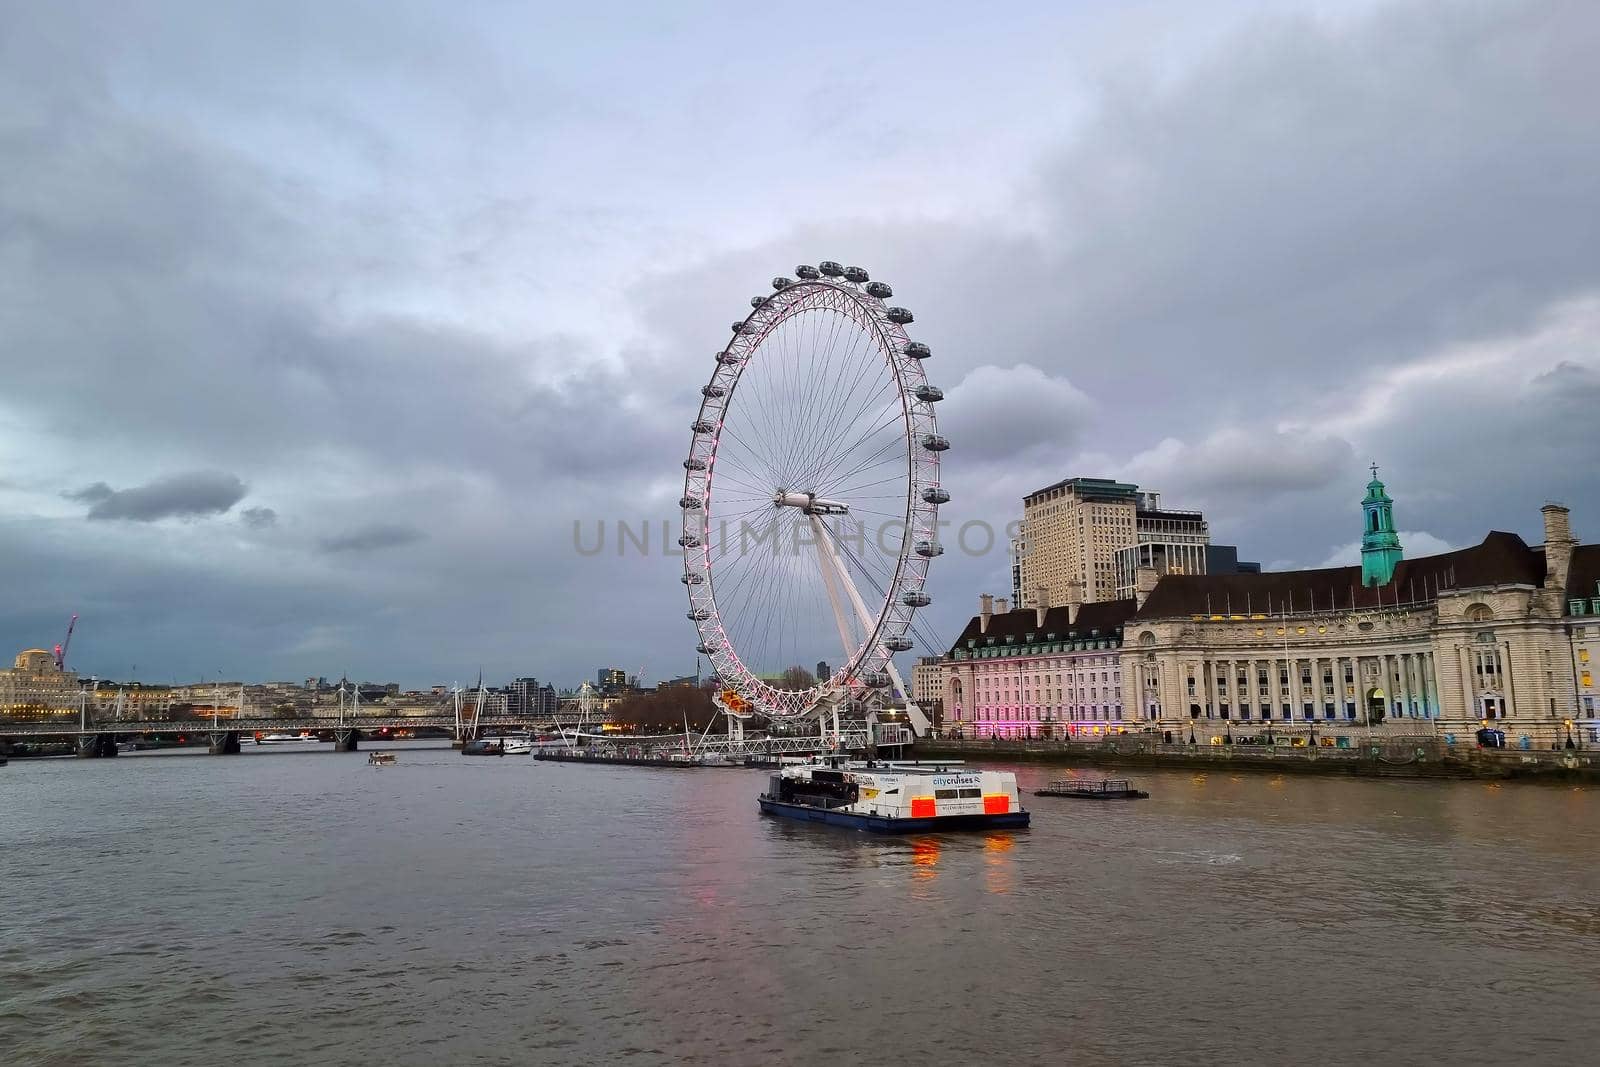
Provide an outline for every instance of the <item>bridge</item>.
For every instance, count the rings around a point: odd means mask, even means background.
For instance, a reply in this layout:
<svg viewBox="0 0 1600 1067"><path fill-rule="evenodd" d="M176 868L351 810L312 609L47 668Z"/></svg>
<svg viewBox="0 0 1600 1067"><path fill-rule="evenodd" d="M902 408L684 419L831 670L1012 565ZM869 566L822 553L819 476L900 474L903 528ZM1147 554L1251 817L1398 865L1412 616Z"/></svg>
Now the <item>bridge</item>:
<svg viewBox="0 0 1600 1067"><path fill-rule="evenodd" d="M309 734L331 737L338 751L357 751L362 736L397 730L440 731L461 742L485 732L520 730L558 732L575 730L576 723L563 724L549 718L517 714L486 714L465 720L452 714L404 715L378 713L348 714L289 718L251 716L174 719L99 718L86 714L42 720L0 720L0 749L8 739L28 738L74 740L81 756L94 758L116 756L118 738L134 736L160 736L209 737L213 754L237 754L241 738L262 734Z"/></svg>
<svg viewBox="0 0 1600 1067"><path fill-rule="evenodd" d="M99 718L85 712L78 717L23 721L0 719L0 752L6 751L8 739L52 739L74 742L79 757L106 758L117 756L119 739L154 736L205 739L212 755L238 754L243 740L258 734L309 734L332 739L336 751L356 752L364 735L369 742L384 732L422 730L441 733L459 742L485 734L519 731L562 737L597 754L661 754L689 749L696 754L732 757L757 757L812 753L832 748L832 737L821 734L747 735L738 730L731 736L715 735L595 733L583 718L567 721L521 714L487 714L461 719L452 714L412 715L372 713L295 717L210 717L181 719ZM867 751L873 731L865 722L842 723L838 735L839 747L849 751Z"/></svg>

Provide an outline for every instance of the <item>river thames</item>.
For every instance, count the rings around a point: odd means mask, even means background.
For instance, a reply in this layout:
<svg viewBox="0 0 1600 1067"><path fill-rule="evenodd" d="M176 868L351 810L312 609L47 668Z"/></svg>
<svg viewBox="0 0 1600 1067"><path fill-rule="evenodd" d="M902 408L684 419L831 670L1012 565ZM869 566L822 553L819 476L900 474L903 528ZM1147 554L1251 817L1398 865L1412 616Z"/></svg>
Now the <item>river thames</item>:
<svg viewBox="0 0 1600 1067"><path fill-rule="evenodd" d="M397 745L398 766L369 768L364 753L253 751L233 758L157 752L96 761L18 760L0 771L0 1055L4 1064L895 1063L1580 1063L1600 1036L1600 790L1569 787L1154 773L1137 776L1152 799L1112 805L1030 797L1031 831L889 840L758 817L763 771L614 769L462 757L447 748ZM1017 767L1026 789L1067 772Z"/></svg>

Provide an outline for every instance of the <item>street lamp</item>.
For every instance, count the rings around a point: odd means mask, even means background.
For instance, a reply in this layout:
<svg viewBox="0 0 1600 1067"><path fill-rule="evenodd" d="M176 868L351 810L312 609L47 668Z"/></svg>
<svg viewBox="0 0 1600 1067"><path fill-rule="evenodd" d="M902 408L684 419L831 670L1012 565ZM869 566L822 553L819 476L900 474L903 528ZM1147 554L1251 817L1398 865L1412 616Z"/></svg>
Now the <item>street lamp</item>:
<svg viewBox="0 0 1600 1067"><path fill-rule="evenodd" d="M1565 719L1564 723L1566 734L1565 749L1571 749L1575 748L1572 731L1573 723L1572 719Z"/></svg>

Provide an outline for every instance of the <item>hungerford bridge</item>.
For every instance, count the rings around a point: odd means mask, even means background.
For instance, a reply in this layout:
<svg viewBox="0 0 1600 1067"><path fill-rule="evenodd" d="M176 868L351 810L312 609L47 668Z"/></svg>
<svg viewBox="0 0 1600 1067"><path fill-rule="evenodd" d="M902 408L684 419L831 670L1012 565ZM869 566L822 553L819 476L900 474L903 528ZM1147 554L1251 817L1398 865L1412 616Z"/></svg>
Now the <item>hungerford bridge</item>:
<svg viewBox="0 0 1600 1067"><path fill-rule="evenodd" d="M481 701L459 692L431 715L396 715L378 706L343 701L327 714L289 718L251 715L241 701L234 707L214 707L211 715L156 719L125 716L119 706L95 708L81 692L71 708L64 693L36 694L24 702L0 701L0 756L16 741L52 739L75 742L77 755L88 758L116 757L120 742L142 737L181 738L208 742L212 754L239 754L242 740L262 735L331 737L335 751L355 752L363 740L391 740L395 731L427 731L447 734L458 744L483 736L522 730L601 753L644 755L687 751L694 754L756 757L814 753L837 748L864 752L870 744L902 744L910 740L903 728L890 724L836 721L832 729L819 717L816 732L769 736L744 734L743 717L727 714L727 734L714 740L708 731L652 735L601 732L598 714L587 701L568 718L484 712Z"/></svg>

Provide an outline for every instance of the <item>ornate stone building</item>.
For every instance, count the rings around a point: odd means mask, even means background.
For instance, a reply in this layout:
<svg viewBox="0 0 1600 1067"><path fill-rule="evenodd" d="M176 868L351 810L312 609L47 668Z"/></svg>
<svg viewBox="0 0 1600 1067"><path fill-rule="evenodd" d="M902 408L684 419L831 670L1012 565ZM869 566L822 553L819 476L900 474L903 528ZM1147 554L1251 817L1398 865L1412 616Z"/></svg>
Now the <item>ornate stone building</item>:
<svg viewBox="0 0 1600 1067"><path fill-rule="evenodd" d="M989 596L945 657L942 671L946 732L971 737L1059 737L1131 730L1156 731L1176 741L1265 741L1349 745L1369 737L1455 739L1469 744L1484 725L1505 731L1508 744L1600 743L1600 545L1577 545L1565 506L1543 508L1544 545L1530 546L1514 533L1490 532L1479 545L1434 556L1405 560L1393 518L1393 503L1375 469L1364 500L1361 565L1290 572L1160 575L1140 567L1135 598L1078 605L1075 584L1067 583L1071 604L1048 608L1048 590L1038 591L1039 606L996 612Z"/></svg>
<svg viewBox="0 0 1600 1067"><path fill-rule="evenodd" d="M1531 548L1516 534L1492 531L1480 545L1431 557L1403 560L1383 485L1374 477L1365 502L1364 565L1308 571L1162 578L1127 623L1122 672L1137 700L1132 718L1184 740L1294 734L1326 744L1348 744L1368 735L1455 737L1467 741L1482 724L1505 730L1509 741L1545 745L1585 730L1582 667L1600 632L1574 612L1599 594L1600 546L1578 546L1570 531L1567 508L1544 507L1545 545Z"/></svg>
<svg viewBox="0 0 1600 1067"><path fill-rule="evenodd" d="M12 669L0 669L0 720L20 722L57 720L79 716L80 686L77 674L58 667L51 652L41 649L28 649L17 654Z"/></svg>

